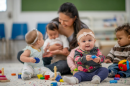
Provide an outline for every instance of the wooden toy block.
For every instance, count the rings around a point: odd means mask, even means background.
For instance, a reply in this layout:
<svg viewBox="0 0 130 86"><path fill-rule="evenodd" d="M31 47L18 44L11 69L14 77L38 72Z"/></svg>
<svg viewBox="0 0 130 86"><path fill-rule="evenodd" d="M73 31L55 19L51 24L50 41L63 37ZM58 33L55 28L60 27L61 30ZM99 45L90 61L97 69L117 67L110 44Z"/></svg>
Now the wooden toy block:
<svg viewBox="0 0 130 86"><path fill-rule="evenodd" d="M4 68L2 68L1 71L2 76L1 74L0 77L0 82L10 82L10 80L8 80L4 74Z"/></svg>
<svg viewBox="0 0 130 86"><path fill-rule="evenodd" d="M63 79L60 79L60 82L64 82Z"/></svg>
<svg viewBox="0 0 130 86"><path fill-rule="evenodd" d="M49 78L49 80L54 81L55 81L55 80L57 76L57 68L58 67L54 66L54 77L53 78Z"/></svg>

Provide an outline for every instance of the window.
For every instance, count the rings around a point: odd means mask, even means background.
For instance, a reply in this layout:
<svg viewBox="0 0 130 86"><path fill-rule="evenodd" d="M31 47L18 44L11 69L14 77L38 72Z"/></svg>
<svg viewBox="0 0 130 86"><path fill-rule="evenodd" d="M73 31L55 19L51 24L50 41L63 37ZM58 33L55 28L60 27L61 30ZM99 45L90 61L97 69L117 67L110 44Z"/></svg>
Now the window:
<svg viewBox="0 0 130 86"><path fill-rule="evenodd" d="M0 0L0 12L8 10L7 9L7 5L6 0Z"/></svg>

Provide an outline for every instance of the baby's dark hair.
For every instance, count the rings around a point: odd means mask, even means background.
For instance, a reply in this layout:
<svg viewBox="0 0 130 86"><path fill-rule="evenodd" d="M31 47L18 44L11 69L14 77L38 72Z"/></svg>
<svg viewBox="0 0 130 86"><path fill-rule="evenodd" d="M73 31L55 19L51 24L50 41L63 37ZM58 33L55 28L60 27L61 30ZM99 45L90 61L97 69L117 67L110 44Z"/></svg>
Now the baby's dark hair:
<svg viewBox="0 0 130 86"><path fill-rule="evenodd" d="M58 30L58 25L53 22L49 23L46 27L46 31L48 28L50 30L54 30L52 31L57 30Z"/></svg>
<svg viewBox="0 0 130 86"><path fill-rule="evenodd" d="M130 26L127 22L127 24L125 24L116 28L115 31L116 32L124 30L127 35L130 35Z"/></svg>

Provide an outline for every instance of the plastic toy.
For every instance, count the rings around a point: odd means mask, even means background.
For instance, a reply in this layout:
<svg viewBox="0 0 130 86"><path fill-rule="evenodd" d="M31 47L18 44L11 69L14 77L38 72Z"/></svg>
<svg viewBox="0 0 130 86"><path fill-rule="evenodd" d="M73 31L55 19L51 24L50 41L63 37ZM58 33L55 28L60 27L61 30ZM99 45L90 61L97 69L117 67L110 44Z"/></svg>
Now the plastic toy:
<svg viewBox="0 0 130 86"><path fill-rule="evenodd" d="M73 72L72 70L73 76L77 71L78 73L78 69L76 67Z"/></svg>
<svg viewBox="0 0 130 86"><path fill-rule="evenodd" d="M57 68L58 67L54 66L54 77L49 79L49 80L54 81L57 76Z"/></svg>
<svg viewBox="0 0 130 86"><path fill-rule="evenodd" d="M1 71L2 76L1 74L0 77L0 82L10 82L10 80L8 80L4 74L4 68L2 68Z"/></svg>
<svg viewBox="0 0 130 86"><path fill-rule="evenodd" d="M45 75L45 80L49 80L50 76L51 75Z"/></svg>
<svg viewBox="0 0 130 86"><path fill-rule="evenodd" d="M60 79L60 82L64 82L63 79Z"/></svg>
<svg viewBox="0 0 130 86"><path fill-rule="evenodd" d="M44 77L43 76L42 74L37 74L37 76L40 80L40 77Z"/></svg>
<svg viewBox="0 0 130 86"><path fill-rule="evenodd" d="M120 80L120 78L118 77L114 77L114 80Z"/></svg>
<svg viewBox="0 0 130 86"><path fill-rule="evenodd" d="M21 74L18 74L18 79L21 79Z"/></svg>
<svg viewBox="0 0 130 86"><path fill-rule="evenodd" d="M121 75L117 74L114 76L120 78L120 76Z"/></svg>
<svg viewBox="0 0 130 86"><path fill-rule="evenodd" d="M40 79L45 79L45 77L40 77Z"/></svg>
<svg viewBox="0 0 130 86"><path fill-rule="evenodd" d="M129 61L125 60L121 60L118 64L119 69L122 71L126 71L130 68L129 65Z"/></svg>
<svg viewBox="0 0 130 86"><path fill-rule="evenodd" d="M17 74L15 73L11 73L12 76L15 76Z"/></svg>
<svg viewBox="0 0 130 86"><path fill-rule="evenodd" d="M93 59L98 58L94 55L92 55L91 58Z"/></svg>
<svg viewBox="0 0 130 86"><path fill-rule="evenodd" d="M117 80L110 80L110 83L117 83Z"/></svg>
<svg viewBox="0 0 130 86"><path fill-rule="evenodd" d="M63 78L59 75L57 75L58 76L54 79L58 82L61 81L59 80Z"/></svg>
<svg viewBox="0 0 130 86"><path fill-rule="evenodd" d="M58 82L53 82L52 81L51 86L58 86L57 83Z"/></svg>
<svg viewBox="0 0 130 86"><path fill-rule="evenodd" d="M36 57L34 59L37 61L34 63L39 63L40 61L40 59Z"/></svg>

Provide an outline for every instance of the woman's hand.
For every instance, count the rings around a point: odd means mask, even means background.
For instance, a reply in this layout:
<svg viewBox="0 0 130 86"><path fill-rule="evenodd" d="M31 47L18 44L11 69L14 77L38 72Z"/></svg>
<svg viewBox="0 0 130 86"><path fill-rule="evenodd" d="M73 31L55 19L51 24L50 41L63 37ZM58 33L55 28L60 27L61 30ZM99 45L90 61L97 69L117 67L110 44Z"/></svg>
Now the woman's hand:
<svg viewBox="0 0 130 86"><path fill-rule="evenodd" d="M53 54L50 52L45 52L47 53L43 54L43 58L46 57L52 57Z"/></svg>
<svg viewBox="0 0 130 86"><path fill-rule="evenodd" d="M63 48L63 46L57 43L58 44L51 45L49 49L49 51L60 50L64 49Z"/></svg>
<svg viewBox="0 0 130 86"><path fill-rule="evenodd" d="M110 59L105 59L104 63L112 63Z"/></svg>
<svg viewBox="0 0 130 86"><path fill-rule="evenodd" d="M30 57L30 61L31 63L35 63L37 61L33 58L35 57Z"/></svg>

